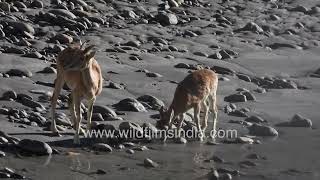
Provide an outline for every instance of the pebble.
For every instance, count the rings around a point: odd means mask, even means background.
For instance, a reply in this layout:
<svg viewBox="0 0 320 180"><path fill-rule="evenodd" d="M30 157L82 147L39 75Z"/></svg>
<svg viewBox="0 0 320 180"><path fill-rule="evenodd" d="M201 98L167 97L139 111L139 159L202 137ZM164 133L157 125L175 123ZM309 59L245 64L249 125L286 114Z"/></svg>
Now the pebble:
<svg viewBox="0 0 320 180"><path fill-rule="evenodd" d="M248 127L249 131L250 136L251 135L258 136L278 136L278 134L277 130L270 126L265 125L253 124L253 125Z"/></svg>
<svg viewBox="0 0 320 180"><path fill-rule="evenodd" d="M178 23L178 19L177 16L171 13L160 13L158 14L157 14L155 18L156 18L156 19L160 24L164 26L171 25L176 25Z"/></svg>
<svg viewBox="0 0 320 180"><path fill-rule="evenodd" d="M116 104L114 106L118 109L116 110L124 111L128 111L141 112L145 112L147 111L145 107L137 100L132 98L127 98L125 99L124 99L120 101Z"/></svg>
<svg viewBox="0 0 320 180"><path fill-rule="evenodd" d="M255 115L251 116L245 119L245 121L255 123L263 123L267 122L267 121L260 117Z"/></svg>
<svg viewBox="0 0 320 180"><path fill-rule="evenodd" d="M11 69L5 73L8 74L10 76L15 76L24 77L22 76L27 77L32 77L32 72L25 68L21 68L17 69Z"/></svg>
<svg viewBox="0 0 320 180"><path fill-rule="evenodd" d="M4 100L8 100L13 99L13 100L17 99L17 93L15 91L11 90L4 92L2 96L2 97Z"/></svg>
<svg viewBox="0 0 320 180"><path fill-rule="evenodd" d="M247 100L246 96L242 94L231 94L233 95L226 96L224 99L224 101L229 102L235 103L236 102L246 102Z"/></svg>
<svg viewBox="0 0 320 180"><path fill-rule="evenodd" d="M97 143L92 146L93 150L99 151L102 152L112 152L112 147L107 144L101 143Z"/></svg>
<svg viewBox="0 0 320 180"><path fill-rule="evenodd" d="M151 109L155 110L159 110L161 107L165 105L164 102L154 96L150 95L143 95L137 98L137 100L141 102L147 103L151 108Z"/></svg>
<svg viewBox="0 0 320 180"><path fill-rule="evenodd" d="M291 121L285 122L280 123L275 126L284 127L302 127L311 128L313 123L312 122L310 119L306 118L299 114L295 114L292 118Z"/></svg>
<svg viewBox="0 0 320 180"><path fill-rule="evenodd" d="M24 139L20 141L18 145L22 150L29 152L33 154L40 155L48 155L52 153L52 149L47 143L35 140L28 139Z"/></svg>
<svg viewBox="0 0 320 180"><path fill-rule="evenodd" d="M147 167L152 168L156 168L160 165L159 164L148 158L147 158L145 159L144 160L144 166Z"/></svg>

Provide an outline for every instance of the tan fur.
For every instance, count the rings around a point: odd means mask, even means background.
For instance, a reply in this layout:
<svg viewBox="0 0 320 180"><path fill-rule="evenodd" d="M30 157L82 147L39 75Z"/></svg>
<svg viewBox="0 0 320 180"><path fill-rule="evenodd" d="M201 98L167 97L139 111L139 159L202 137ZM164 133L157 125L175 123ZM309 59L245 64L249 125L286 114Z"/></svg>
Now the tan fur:
<svg viewBox="0 0 320 180"><path fill-rule="evenodd" d="M88 128L90 131L93 104L94 104L97 95L101 93L102 89L102 85L103 81L101 69L98 63L94 58L95 52L90 50L94 47L90 46L82 50L82 46L72 46L67 48L60 53L59 54L57 60L57 77L55 81L55 87L51 102L52 108L52 118L51 129L55 135L59 133L56 127L55 116L55 110L57 102L58 97L63 86L65 82L71 90L72 100L70 108L71 116L73 123L74 128L76 131L74 139L74 144L79 144L80 142L79 136L81 128L80 125L82 117L80 110L80 104L82 99L87 99L89 103L88 104L88 113L87 117L88 123Z"/></svg>
<svg viewBox="0 0 320 180"><path fill-rule="evenodd" d="M178 130L179 132L182 125L184 113L193 107L194 110L194 120L197 125L198 131L203 135L207 126L207 122L209 109L211 107L213 114L213 128L214 132L216 129L217 113L218 113L216 103L217 100L216 95L218 84L218 77L214 71L206 69L195 71L187 76L184 80L179 83L176 89L173 100L168 110L160 109L160 119L157 124L158 127L162 128L167 125L171 128L174 119L178 118ZM200 121L200 111L203 106L205 115L202 124Z"/></svg>

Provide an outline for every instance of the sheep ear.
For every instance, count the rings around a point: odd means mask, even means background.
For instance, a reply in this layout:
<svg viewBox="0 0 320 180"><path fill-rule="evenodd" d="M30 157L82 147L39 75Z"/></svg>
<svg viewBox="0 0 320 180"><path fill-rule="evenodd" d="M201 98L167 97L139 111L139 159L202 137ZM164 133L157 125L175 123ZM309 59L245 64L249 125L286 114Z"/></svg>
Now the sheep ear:
<svg viewBox="0 0 320 180"><path fill-rule="evenodd" d="M91 45L89 46L83 50L83 53L86 54L90 51L95 47L95 45Z"/></svg>

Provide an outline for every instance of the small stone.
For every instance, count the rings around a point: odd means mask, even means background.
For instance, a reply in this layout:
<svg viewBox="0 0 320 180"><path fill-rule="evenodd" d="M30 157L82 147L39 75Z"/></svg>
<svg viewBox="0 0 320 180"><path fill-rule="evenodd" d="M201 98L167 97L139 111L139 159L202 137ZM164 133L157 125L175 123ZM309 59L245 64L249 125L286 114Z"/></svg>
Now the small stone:
<svg viewBox="0 0 320 180"><path fill-rule="evenodd" d="M155 168L159 166L159 164L148 158L144 159L144 166L146 167Z"/></svg>
<svg viewBox="0 0 320 180"><path fill-rule="evenodd" d="M258 116L252 115L254 116L251 116L245 119L245 121L255 123L263 123L268 122L262 118Z"/></svg>
<svg viewBox="0 0 320 180"><path fill-rule="evenodd" d="M112 152L112 147L107 144L101 143L97 143L93 145L92 148L97 151L104 152Z"/></svg>
<svg viewBox="0 0 320 180"><path fill-rule="evenodd" d="M161 74L152 72L147 72L146 75L148 77L153 77L154 78L159 77L163 77Z"/></svg>
<svg viewBox="0 0 320 180"><path fill-rule="evenodd" d="M183 63L180 63L176 65L173 67L178 68L183 68L188 69L191 67L187 64Z"/></svg>
<svg viewBox="0 0 320 180"><path fill-rule="evenodd" d="M50 40L54 41L58 41L62 44L68 44L73 42L73 38L71 36L64 34L58 34Z"/></svg>
<svg viewBox="0 0 320 180"><path fill-rule="evenodd" d="M225 173L221 175L220 178L222 180L232 180L232 175L228 173Z"/></svg>
<svg viewBox="0 0 320 180"><path fill-rule="evenodd" d="M195 52L194 55L205 57L209 57L207 56L209 55L203 52Z"/></svg>
<svg viewBox="0 0 320 180"><path fill-rule="evenodd" d="M2 96L2 97L4 100L8 100L13 99L13 100L17 99L17 95L15 91L11 90L4 92Z"/></svg>
<svg viewBox="0 0 320 180"><path fill-rule="evenodd" d="M311 120L304 117L299 114L295 114L292 118L291 121L285 122L280 123L275 126L284 127L305 127L309 128L312 127L312 122Z"/></svg>
<svg viewBox="0 0 320 180"><path fill-rule="evenodd" d="M257 166L257 164L253 162L249 161L241 161L239 164L244 167L252 167Z"/></svg>
<svg viewBox="0 0 320 180"><path fill-rule="evenodd" d="M47 143L35 140L25 139L24 139L20 141L18 145L21 149L34 154L39 155L48 155L52 153L52 149L51 148Z"/></svg>
<svg viewBox="0 0 320 180"><path fill-rule="evenodd" d="M235 141L236 143L245 144L253 144L254 140L250 138L246 137L239 137L238 138L237 137Z"/></svg>
<svg viewBox="0 0 320 180"><path fill-rule="evenodd" d="M137 98L138 101L147 103L151 108L151 109L155 110L159 110L161 107L165 105L164 102L154 96L150 95L144 95Z"/></svg>
<svg viewBox="0 0 320 180"><path fill-rule="evenodd" d="M0 157L5 157L6 156L5 152L1 151L0 152Z"/></svg>
<svg viewBox="0 0 320 180"><path fill-rule="evenodd" d="M251 22L247 23L243 28L240 29L243 31L249 31L257 33L263 33L264 31L260 26L253 22Z"/></svg>
<svg viewBox="0 0 320 180"><path fill-rule="evenodd" d="M175 139L175 143L180 144L186 144L187 142L187 140L183 137L179 137Z"/></svg>
<svg viewBox="0 0 320 180"><path fill-rule="evenodd" d="M45 109L45 107L41 104L37 102L27 98L23 98L19 100L20 103L28 107L32 108L36 108Z"/></svg>
<svg viewBox="0 0 320 180"><path fill-rule="evenodd" d="M134 154L135 152L135 151L131 149L127 149L126 152L126 153L130 154Z"/></svg>
<svg viewBox="0 0 320 180"><path fill-rule="evenodd" d="M176 25L178 22L178 17L177 19L176 15L169 13L158 13L160 14L156 15L156 17L155 17L160 24L164 26L171 25Z"/></svg>
<svg viewBox="0 0 320 180"><path fill-rule="evenodd" d="M224 101L229 102L246 102L247 100L246 96L242 94L234 94L232 95L226 96L224 99Z"/></svg>
<svg viewBox="0 0 320 180"><path fill-rule="evenodd" d="M5 73L8 74L10 76L17 76L21 77L25 76L26 77L30 77L32 76L32 72L27 69L23 68L18 68L20 69L11 69Z"/></svg>
<svg viewBox="0 0 320 180"><path fill-rule="evenodd" d="M270 126L265 125L253 124L253 125L248 127L249 131L250 136L251 135L258 136L278 136L278 134L277 130Z"/></svg>
<svg viewBox="0 0 320 180"><path fill-rule="evenodd" d="M218 171L214 169L212 169L211 172L208 173L208 179L211 180L220 180L220 177Z"/></svg>
<svg viewBox="0 0 320 180"><path fill-rule="evenodd" d="M218 52L217 52L213 54L208 56L208 58L221 60L223 58L222 55Z"/></svg>
<svg viewBox="0 0 320 180"><path fill-rule="evenodd" d="M41 8L45 7L43 6L43 2L39 0L34 0L31 4L32 7Z"/></svg>
<svg viewBox="0 0 320 180"><path fill-rule="evenodd" d="M93 113L92 116L92 121L104 121L103 116L99 113Z"/></svg>
<svg viewBox="0 0 320 180"><path fill-rule="evenodd" d="M243 91L239 93L245 96L247 100L254 101L256 100L256 98L251 92L247 91Z"/></svg>
<svg viewBox="0 0 320 180"><path fill-rule="evenodd" d="M121 100L121 101L114 105L118 110L123 111L129 111L142 112L146 112L146 110L144 106L137 100L132 98L128 98Z"/></svg>

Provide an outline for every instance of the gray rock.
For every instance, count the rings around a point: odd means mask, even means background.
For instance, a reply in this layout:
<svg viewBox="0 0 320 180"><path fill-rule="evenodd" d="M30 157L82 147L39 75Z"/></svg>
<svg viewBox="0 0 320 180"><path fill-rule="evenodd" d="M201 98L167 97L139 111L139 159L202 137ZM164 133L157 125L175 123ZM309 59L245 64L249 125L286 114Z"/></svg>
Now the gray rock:
<svg viewBox="0 0 320 180"><path fill-rule="evenodd" d="M157 14L155 18L156 18L156 19L160 24L164 26L171 25L176 25L178 22L178 17L177 19L176 15L169 13L161 13Z"/></svg>
<svg viewBox="0 0 320 180"><path fill-rule="evenodd" d="M106 119L110 118L116 118L117 116L117 115L114 110L106 106L100 105L94 105L93 108L93 113L100 113L105 121Z"/></svg>
<svg viewBox="0 0 320 180"><path fill-rule="evenodd" d="M143 129L139 124L131 122L125 121L126 122L121 122L119 126L119 130L122 131L132 131L134 135L142 136L144 133ZM129 138L135 138L133 137L126 137Z"/></svg>
<svg viewBox="0 0 320 180"><path fill-rule="evenodd" d="M13 100L17 99L17 93L15 91L11 90L4 92L2 96L2 97L4 100L8 100L13 99Z"/></svg>
<svg viewBox="0 0 320 180"><path fill-rule="evenodd" d="M190 67L191 66L185 63L179 63L177 64L173 67L178 68L182 68L189 69Z"/></svg>
<svg viewBox="0 0 320 180"><path fill-rule="evenodd" d="M210 70L212 70L219 74L224 74L231 75L231 76L235 74L235 71L231 69L223 67L218 66L214 66L210 68L212 69Z"/></svg>
<svg viewBox="0 0 320 180"><path fill-rule="evenodd" d="M203 52L194 52L193 54L198 56L207 57L208 57L208 54L207 54Z"/></svg>
<svg viewBox="0 0 320 180"><path fill-rule="evenodd" d="M147 103L153 110L158 110L163 106L165 105L164 102L155 97L151 95L144 95L137 98L138 101Z"/></svg>
<svg viewBox="0 0 320 180"><path fill-rule="evenodd" d="M208 56L208 58L221 60L223 58L222 55L218 52L217 52L213 54Z"/></svg>
<svg viewBox="0 0 320 180"><path fill-rule="evenodd" d="M180 144L186 144L187 142L187 140L183 137L179 137L175 139L175 143Z"/></svg>
<svg viewBox="0 0 320 180"><path fill-rule="evenodd" d="M46 122L46 118L41 115L40 113L36 112L31 112L28 118L31 122L36 122L38 125L43 126L44 126Z"/></svg>
<svg viewBox="0 0 320 180"><path fill-rule="evenodd" d="M312 122L311 120L304 117L299 114L295 114L292 118L291 121L285 122L280 123L275 126L284 127L305 127L309 128L312 127Z"/></svg>
<svg viewBox="0 0 320 180"><path fill-rule="evenodd" d="M24 139L20 141L18 145L21 149L30 153L38 155L48 155L52 153L52 149L47 143L35 140L28 139Z"/></svg>
<svg viewBox="0 0 320 180"><path fill-rule="evenodd" d="M135 151L131 149L127 149L126 152L126 153L130 154L134 154L135 152Z"/></svg>
<svg viewBox="0 0 320 180"><path fill-rule="evenodd" d="M239 117L248 117L248 115L244 112L240 110L233 110L235 111L231 111L228 115Z"/></svg>
<svg viewBox="0 0 320 180"><path fill-rule="evenodd" d="M5 2L0 2L0 9L6 12L10 12L11 11L11 7L9 3Z"/></svg>
<svg viewBox="0 0 320 180"><path fill-rule="evenodd" d="M242 80L249 82L251 82L251 78L247 75L243 74L237 74L237 77Z"/></svg>
<svg viewBox="0 0 320 180"><path fill-rule="evenodd" d="M299 12L306 13L310 10L305 7L301 5L298 6L291 9L290 10L290 11L294 11Z"/></svg>
<svg viewBox="0 0 320 180"><path fill-rule="evenodd" d="M151 168L155 168L159 166L159 164L148 158L147 158L145 159L144 160L144 166L147 167Z"/></svg>
<svg viewBox="0 0 320 180"><path fill-rule="evenodd" d="M56 121L57 125L70 126L72 125L70 120L65 113L59 112L57 112L56 115Z"/></svg>
<svg viewBox="0 0 320 180"><path fill-rule="evenodd" d="M258 116L252 115L254 116L251 116L245 119L246 122L259 123L261 123L268 122L262 118Z"/></svg>
<svg viewBox="0 0 320 180"><path fill-rule="evenodd" d="M260 26L253 22L251 22L247 23L242 29L241 27L241 31L249 31L257 33L263 33L264 31Z"/></svg>
<svg viewBox="0 0 320 180"><path fill-rule="evenodd" d="M256 98L251 92L247 91L243 91L239 93L245 96L247 100L254 101L256 100Z"/></svg>
<svg viewBox="0 0 320 180"><path fill-rule="evenodd" d="M212 169L211 172L208 173L208 179L211 180L220 180L220 177L218 171L216 169Z"/></svg>
<svg viewBox="0 0 320 180"><path fill-rule="evenodd" d="M6 108L0 108L0 114L7 115L9 115L9 110Z"/></svg>
<svg viewBox="0 0 320 180"><path fill-rule="evenodd" d="M55 15L59 15L67 18L74 19L77 17L71 12L67 10L63 9L53 9L49 11L51 13Z"/></svg>
<svg viewBox="0 0 320 180"><path fill-rule="evenodd" d="M104 121L104 120L103 116L99 113L93 113L92 116L92 121Z"/></svg>
<svg viewBox="0 0 320 180"><path fill-rule="evenodd" d="M118 110L123 111L127 111L142 112L146 112L146 110L144 106L137 100L132 98L128 98L121 100L121 101L114 105Z"/></svg>
<svg viewBox="0 0 320 180"><path fill-rule="evenodd" d="M277 130L270 126L265 125L253 124L253 125L248 127L249 131L250 136L251 135L258 136L278 136L278 134Z"/></svg>
<svg viewBox="0 0 320 180"><path fill-rule="evenodd" d="M106 152L112 152L112 147L107 144L101 143L97 143L93 145L92 148L97 151Z"/></svg>
<svg viewBox="0 0 320 180"><path fill-rule="evenodd" d="M235 139L236 144L237 143L244 144L253 144L254 142L254 140L250 138L246 137L239 137Z"/></svg>
<svg viewBox="0 0 320 180"><path fill-rule="evenodd" d="M54 41L58 41L62 44L68 44L72 42L73 42L73 38L71 36L64 34L58 34L50 40Z"/></svg>
<svg viewBox="0 0 320 180"><path fill-rule="evenodd" d="M21 76L30 77L32 76L32 72L25 68L21 68L17 69L11 69L5 73L8 74L10 76L16 76L23 77Z"/></svg>
<svg viewBox="0 0 320 180"><path fill-rule="evenodd" d="M40 73L51 74L51 73L56 74L57 72L57 70L55 68L51 67L46 67L41 71L40 72Z"/></svg>
<svg viewBox="0 0 320 180"><path fill-rule="evenodd" d="M225 173L221 175L220 178L222 180L232 180L232 175L228 173Z"/></svg>
<svg viewBox="0 0 320 180"><path fill-rule="evenodd" d="M44 6L42 1L38 0L34 0L31 4L32 7L41 8L45 7Z"/></svg>
<svg viewBox="0 0 320 180"><path fill-rule="evenodd" d="M32 100L28 98L24 98L26 97L22 98L19 100L20 103L31 108L39 108L44 110L45 108L42 104Z"/></svg>
<svg viewBox="0 0 320 180"><path fill-rule="evenodd" d="M224 99L224 101L229 102L246 102L247 100L246 96L242 94L231 94L233 95L226 96Z"/></svg>
<svg viewBox="0 0 320 180"><path fill-rule="evenodd" d="M0 152L0 157L5 157L6 156L5 152L1 151Z"/></svg>
<svg viewBox="0 0 320 180"><path fill-rule="evenodd" d="M10 21L7 23L11 26L17 31L22 34L24 34L24 32L30 33L32 36L35 32L35 31L32 25L28 23L15 21Z"/></svg>
<svg viewBox="0 0 320 180"><path fill-rule="evenodd" d="M155 77L153 78L159 77L163 77L161 74L153 72L147 72L146 75L148 77Z"/></svg>
<svg viewBox="0 0 320 180"><path fill-rule="evenodd" d="M152 133L153 135L157 134L158 130L153 124L149 123L145 123L142 125L143 129L147 129L148 135L152 137Z"/></svg>
<svg viewBox="0 0 320 180"><path fill-rule="evenodd" d="M42 54L38 53L40 52L34 51L36 52L31 52L24 55L24 57L34 58L41 59L43 58Z"/></svg>

